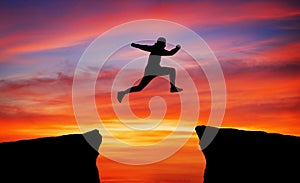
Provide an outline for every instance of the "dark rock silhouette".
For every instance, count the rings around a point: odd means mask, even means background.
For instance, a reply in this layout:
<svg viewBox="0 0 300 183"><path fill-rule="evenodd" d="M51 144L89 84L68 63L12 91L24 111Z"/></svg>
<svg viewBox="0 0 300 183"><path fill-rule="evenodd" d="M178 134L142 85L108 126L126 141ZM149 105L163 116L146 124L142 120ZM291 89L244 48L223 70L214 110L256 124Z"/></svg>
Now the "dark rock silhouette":
<svg viewBox="0 0 300 183"><path fill-rule="evenodd" d="M218 128L203 126L197 126L195 129L200 140L200 148L201 146L201 139L205 129L210 130L219 130L216 136L210 144L204 148L201 148L206 158L206 166L204 176L204 183L209 183L228 182L232 183L259 182L278 182L282 183L295 182L300 182L299 166L300 164L300 137L272 133L268 133L260 131L248 131L226 128Z"/></svg>
<svg viewBox="0 0 300 183"><path fill-rule="evenodd" d="M96 163L99 152L94 149L99 149L102 139L101 135L99 133L97 129L83 134L73 134L54 137L49 137L27 140L23 140L12 142L8 142L0 143L0 162L1 170L0 183L11 182L9 183L18 182L26 182L31 183L40 182L77 182L100 183L100 179ZM84 137L89 138L92 143L91 146Z"/></svg>

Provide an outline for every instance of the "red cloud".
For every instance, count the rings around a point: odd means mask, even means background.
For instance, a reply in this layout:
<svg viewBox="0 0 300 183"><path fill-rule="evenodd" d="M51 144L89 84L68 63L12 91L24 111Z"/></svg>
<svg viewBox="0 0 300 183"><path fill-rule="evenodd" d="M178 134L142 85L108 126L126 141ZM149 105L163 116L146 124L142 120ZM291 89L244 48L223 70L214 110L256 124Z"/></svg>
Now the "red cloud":
<svg viewBox="0 0 300 183"><path fill-rule="evenodd" d="M1 21L3 27L6 27L6 37L1 41L0 48L2 57L1 61L6 61L15 54L45 50L50 49L66 47L82 43L95 37L112 27L122 23L138 19L145 19L149 18L156 19L164 19L180 23L187 26L200 26L209 27L213 25L223 25L235 22L246 23L250 21L281 19L299 15L300 11L295 7L283 2L254 2L232 3L199 2L195 3L178 2L154 4L136 1L138 2L127 4L121 3L114 3L108 4L96 3L94 7L99 7L99 11L90 11L89 8L83 9L78 7L87 6L83 4L70 5L67 11L60 16L51 16L50 11L41 12L33 8L28 10L30 13L22 7L22 11L16 10L13 15L6 11L1 12L8 21ZM44 19L37 19L36 16L46 17ZM27 25L34 24L31 30ZM109 7L113 8L108 11L104 7ZM53 8L58 9L53 3ZM37 15L31 12L37 11ZM17 27L17 31L12 29ZM120 5L123 8L119 9Z"/></svg>

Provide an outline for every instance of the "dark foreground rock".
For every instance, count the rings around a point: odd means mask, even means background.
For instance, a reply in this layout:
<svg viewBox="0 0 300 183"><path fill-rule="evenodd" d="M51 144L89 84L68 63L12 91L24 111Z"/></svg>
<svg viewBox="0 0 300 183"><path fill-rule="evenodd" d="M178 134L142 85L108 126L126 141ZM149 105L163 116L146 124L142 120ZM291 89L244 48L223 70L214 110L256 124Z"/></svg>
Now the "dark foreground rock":
<svg viewBox="0 0 300 183"><path fill-rule="evenodd" d="M285 183L291 183L300 182L300 137L278 134L269 133L258 131L247 131L225 128L218 128L202 126L197 126L196 131L200 140L200 146L206 158L206 167L204 175L204 183L217 183L222 182L227 183L243 183L247 182L258 183L264 183L268 182L272 183L276 182ZM213 131L218 130L217 134L213 141L207 146L201 147L201 138L206 128Z"/></svg>
<svg viewBox="0 0 300 183"><path fill-rule="evenodd" d="M13 142L8 142L0 143L0 164L1 168L0 177L0 182L3 183L7 182L11 183L24 182L32 183L39 182L75 182L98 183L100 182L98 170L96 164L96 160L99 153L94 149L99 149L102 140L101 136L97 130L93 130L84 134L74 134L55 137L48 137L29 140L24 140ZM91 139L92 144L90 145L84 137Z"/></svg>

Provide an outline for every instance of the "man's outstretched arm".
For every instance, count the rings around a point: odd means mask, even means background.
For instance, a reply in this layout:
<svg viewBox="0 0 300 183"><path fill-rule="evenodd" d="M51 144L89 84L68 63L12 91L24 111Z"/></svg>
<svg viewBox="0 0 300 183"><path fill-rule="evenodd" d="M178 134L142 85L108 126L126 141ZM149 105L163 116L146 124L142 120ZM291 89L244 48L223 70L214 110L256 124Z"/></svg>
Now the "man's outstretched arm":
<svg viewBox="0 0 300 183"><path fill-rule="evenodd" d="M144 45L133 43L132 42L131 46L137 48L142 49L140 50L151 52L151 47L153 47L148 45Z"/></svg>
<svg viewBox="0 0 300 183"><path fill-rule="evenodd" d="M164 56L171 56L178 52L181 47L182 46L178 45L176 47L171 50L170 51L166 50L160 55Z"/></svg>

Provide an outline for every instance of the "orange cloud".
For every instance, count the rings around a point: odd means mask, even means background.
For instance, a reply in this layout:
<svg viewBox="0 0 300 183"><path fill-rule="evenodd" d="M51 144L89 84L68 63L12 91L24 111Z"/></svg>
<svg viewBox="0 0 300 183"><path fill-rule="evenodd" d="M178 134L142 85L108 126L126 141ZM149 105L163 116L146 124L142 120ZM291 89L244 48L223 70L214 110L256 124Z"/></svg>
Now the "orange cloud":
<svg viewBox="0 0 300 183"><path fill-rule="evenodd" d="M0 121L3 132L1 134L0 141L15 140L25 138L30 138L51 135L63 134L65 132L76 131L77 125L74 119L73 109L72 111L71 90L72 78L61 74L60 74L55 78L46 78L11 80L0 80L0 87L2 92L0 98L1 104Z"/></svg>

